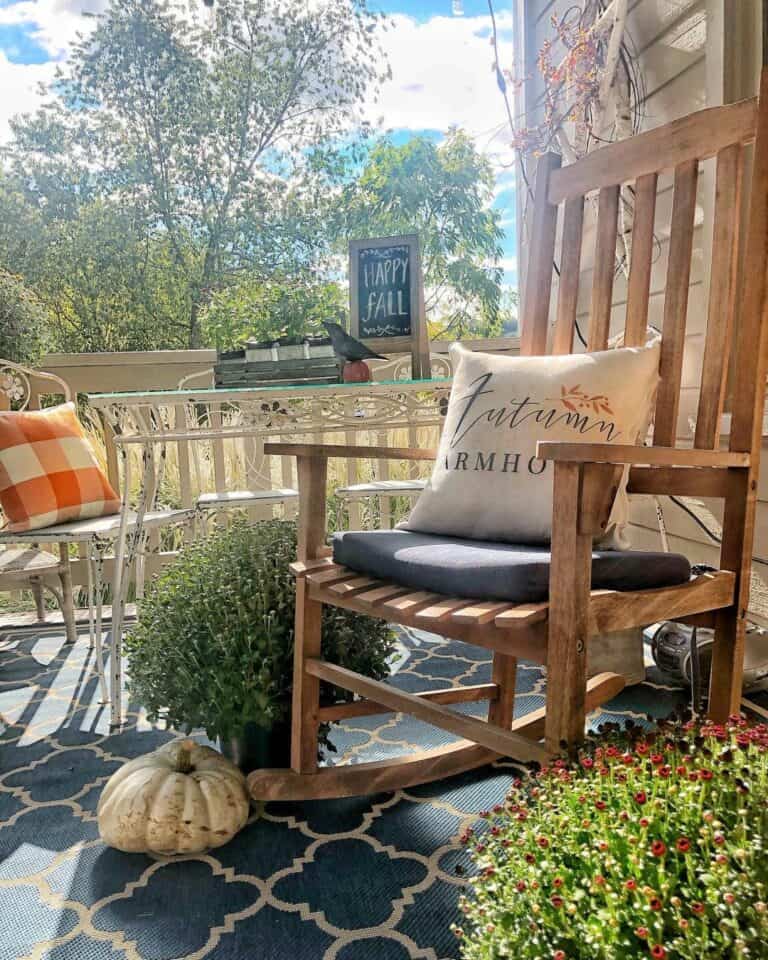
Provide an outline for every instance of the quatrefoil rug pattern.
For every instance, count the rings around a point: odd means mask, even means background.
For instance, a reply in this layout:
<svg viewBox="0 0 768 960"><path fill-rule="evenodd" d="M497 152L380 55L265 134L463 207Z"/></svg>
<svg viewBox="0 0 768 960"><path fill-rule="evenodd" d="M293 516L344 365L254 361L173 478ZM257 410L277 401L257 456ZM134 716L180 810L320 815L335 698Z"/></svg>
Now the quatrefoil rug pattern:
<svg viewBox="0 0 768 960"><path fill-rule="evenodd" d="M121 854L99 841L95 812L102 787L117 766L172 739L176 734L150 725L138 703L130 703L126 726L118 733L108 731L108 709L100 703L91 650L86 638L69 647L57 631L43 635L0 638L0 960L106 960L111 957L132 960L437 960L458 957L458 946L448 927L458 919L456 904L470 867L457 838L477 820L477 813L502 799L517 768L509 761L447 781L372 797L298 804L275 804L253 811L248 825L232 842L208 855L174 859ZM414 631L403 633L394 684L409 691L489 681L488 651ZM357 719L334 729L338 758L356 763L435 745L451 737L416 721L389 715ZM668 715L685 694L652 668L645 683L627 690L591 721ZM522 714L543 705L542 670L524 663L519 670L516 709ZM464 709L477 712L484 708L473 703Z"/></svg>

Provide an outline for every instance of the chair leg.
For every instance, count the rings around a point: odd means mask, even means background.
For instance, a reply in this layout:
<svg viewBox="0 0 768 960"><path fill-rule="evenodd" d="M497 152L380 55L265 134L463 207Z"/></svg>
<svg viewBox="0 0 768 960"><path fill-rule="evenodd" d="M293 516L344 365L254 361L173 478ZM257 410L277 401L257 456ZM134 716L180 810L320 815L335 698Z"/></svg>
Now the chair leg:
<svg viewBox="0 0 768 960"><path fill-rule="evenodd" d="M307 581L302 579L297 582L294 659L292 719L291 767L296 773L309 774L317 771L318 735L319 679L308 674L305 669L305 659L319 657L321 648L321 634L322 604L309 598Z"/></svg>
<svg viewBox="0 0 768 960"><path fill-rule="evenodd" d="M94 597L94 574L92 549L89 543L86 562L87 566L87 592L88 614L89 646L92 651L95 646L95 619L94 608L95 604Z"/></svg>
<svg viewBox="0 0 768 960"><path fill-rule="evenodd" d="M746 630L746 617L740 616L737 608L731 607L719 611L716 615L709 690L708 717L716 723L724 723L730 715L739 713L742 693L744 649Z"/></svg>
<svg viewBox="0 0 768 960"><path fill-rule="evenodd" d="M60 562L59 577L62 590L62 613L66 630L66 643L74 643L77 638L71 569L67 543L59 543Z"/></svg>
<svg viewBox="0 0 768 960"><path fill-rule="evenodd" d="M109 693L105 671L103 652L102 610L103 568L103 558L99 545L89 544L87 561L88 565L89 613L89 626L92 648L95 648L96 662L101 695L101 702L106 704L109 700Z"/></svg>
<svg viewBox="0 0 768 960"><path fill-rule="evenodd" d="M46 619L46 615L42 581L36 578L30 581L30 583L34 597L38 622L44 623Z"/></svg>
<svg viewBox="0 0 768 960"><path fill-rule="evenodd" d="M716 615L709 690L708 717L715 722L724 723L730 715L740 713L741 705L747 608L749 603L751 562L757 493L757 481L755 472L730 470L729 475L729 491L725 502L720 562L721 568L737 571L737 585L733 605L718 611Z"/></svg>
<svg viewBox="0 0 768 960"><path fill-rule="evenodd" d="M545 736L547 749L553 754L561 753L564 748L571 750L584 740L586 713L586 674L589 604L591 581L592 535L579 533L579 513L581 497L581 470L577 464L557 463L555 469L548 640Z"/></svg>
<svg viewBox="0 0 768 960"><path fill-rule="evenodd" d="M514 717L514 704L516 684L517 659L513 656L496 651L493 656L492 675L492 681L499 686L499 693L497 698L489 704L488 718L489 722L506 729L511 728Z"/></svg>
<svg viewBox="0 0 768 960"><path fill-rule="evenodd" d="M143 532L137 539L137 543L134 566L135 576L135 592L137 602L144 598L145 588L147 556L147 552L149 544L147 535Z"/></svg>

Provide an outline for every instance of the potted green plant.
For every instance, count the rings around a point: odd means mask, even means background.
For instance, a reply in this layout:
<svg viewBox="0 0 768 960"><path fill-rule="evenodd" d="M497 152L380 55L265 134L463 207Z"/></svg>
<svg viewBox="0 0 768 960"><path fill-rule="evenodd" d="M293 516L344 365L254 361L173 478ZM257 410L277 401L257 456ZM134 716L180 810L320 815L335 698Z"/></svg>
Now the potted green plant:
<svg viewBox="0 0 768 960"><path fill-rule="evenodd" d="M647 733L634 726L593 743L573 766L560 759L533 777L516 781L505 803L483 813L487 829L466 832L461 839L471 847L478 874L473 879L475 894L460 901L467 918L453 929L462 941L464 960L494 960L505 957L527 960L628 960L651 957L660 960L724 960L765 957L768 940L768 811L765 800L768 783L768 727L733 718L728 724L692 723L663 725L658 733Z"/></svg>
<svg viewBox="0 0 768 960"><path fill-rule="evenodd" d="M288 566L296 557L296 528L293 522L272 520L250 525L241 520L187 546L153 585L141 605L139 621L126 639L130 692L147 709L150 719L164 718L169 726L186 731L202 727L245 772L262 766L288 766L293 648L295 583ZM395 647L391 629L382 621L335 609L326 609L323 622L323 655L332 661L380 680L388 674L387 662ZM329 702L351 698L350 693L321 685L321 696ZM324 747L333 749L324 730Z"/></svg>

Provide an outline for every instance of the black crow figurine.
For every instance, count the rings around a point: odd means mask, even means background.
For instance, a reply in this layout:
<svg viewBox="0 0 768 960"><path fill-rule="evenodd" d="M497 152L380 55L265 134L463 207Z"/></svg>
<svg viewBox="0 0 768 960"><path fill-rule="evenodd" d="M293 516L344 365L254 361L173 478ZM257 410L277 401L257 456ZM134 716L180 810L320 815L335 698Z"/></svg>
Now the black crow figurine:
<svg viewBox="0 0 768 960"><path fill-rule="evenodd" d="M350 335L337 323L329 321L323 321L323 325L331 340L334 352L340 360L354 362L369 359L388 359L371 350L364 344Z"/></svg>

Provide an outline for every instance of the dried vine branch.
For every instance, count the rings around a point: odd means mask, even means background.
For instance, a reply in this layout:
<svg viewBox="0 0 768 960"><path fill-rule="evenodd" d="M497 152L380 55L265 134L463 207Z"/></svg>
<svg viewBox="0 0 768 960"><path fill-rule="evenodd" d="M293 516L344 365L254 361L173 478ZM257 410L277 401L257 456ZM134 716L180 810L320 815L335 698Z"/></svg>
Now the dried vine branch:
<svg viewBox="0 0 768 960"><path fill-rule="evenodd" d="M639 128L644 90L641 76L636 68L636 55L627 30L628 0L589 0L573 5L561 16L553 15L550 21L555 37L544 42L537 58L537 69L543 81L543 91L535 107L543 112L539 123L516 122L509 91L532 81L530 76L518 76L501 66L493 0L488 0L492 29L491 41L495 57L494 67L506 114L506 119L528 197L532 195L527 169L527 160L549 150L556 150L571 163L604 144L633 135ZM617 266L627 272L631 253L631 237L634 218L634 193L626 187L622 192L621 220L617 250ZM566 51L556 64L552 54L557 44Z"/></svg>

